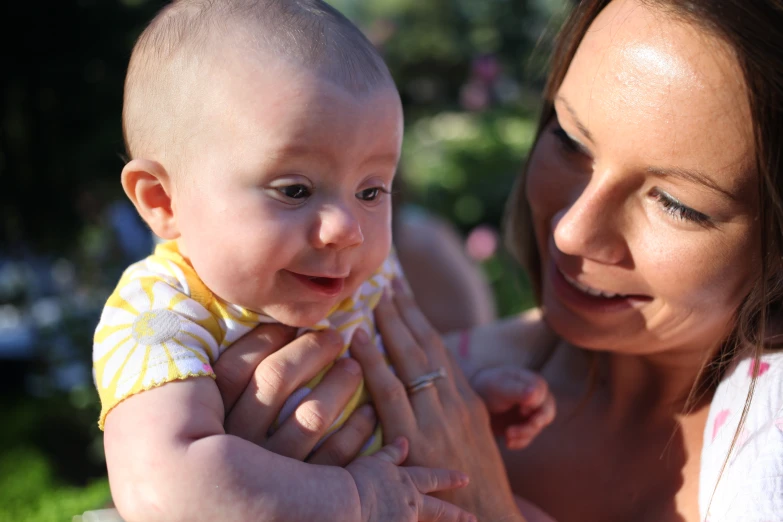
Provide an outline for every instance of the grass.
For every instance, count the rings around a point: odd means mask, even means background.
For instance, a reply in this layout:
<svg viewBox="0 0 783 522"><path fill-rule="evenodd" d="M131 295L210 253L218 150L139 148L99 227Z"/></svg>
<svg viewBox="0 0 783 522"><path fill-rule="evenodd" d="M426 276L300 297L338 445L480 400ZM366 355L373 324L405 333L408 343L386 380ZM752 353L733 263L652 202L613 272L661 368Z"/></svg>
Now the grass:
<svg viewBox="0 0 783 522"><path fill-rule="evenodd" d="M100 443L90 425L83 422L83 416L93 414L74 407L66 398L36 399L16 397L3 399L1 406L4 427L0 432L0 514L0 520L10 522L39 522L70 521L74 515L104 506L111 496L104 468L92 449Z"/></svg>

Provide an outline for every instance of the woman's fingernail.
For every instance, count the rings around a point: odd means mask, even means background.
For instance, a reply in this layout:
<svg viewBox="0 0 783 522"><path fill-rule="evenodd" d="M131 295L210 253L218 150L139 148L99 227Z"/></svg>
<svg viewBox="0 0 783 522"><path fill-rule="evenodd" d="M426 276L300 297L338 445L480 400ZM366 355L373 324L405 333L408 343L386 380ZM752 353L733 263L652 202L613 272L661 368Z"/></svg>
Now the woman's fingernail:
<svg viewBox="0 0 783 522"><path fill-rule="evenodd" d="M358 343L359 344L365 344L369 341L369 337L367 333L362 329L358 328L354 334L353 338L354 342Z"/></svg>
<svg viewBox="0 0 783 522"><path fill-rule="evenodd" d="M341 336L336 330L332 329L320 330L321 338L323 342L335 345L339 345L342 346L343 341Z"/></svg>
<svg viewBox="0 0 783 522"><path fill-rule="evenodd" d="M377 417L374 409L371 404L366 404L359 409L358 412L360 415L372 423L375 423Z"/></svg>
<svg viewBox="0 0 783 522"><path fill-rule="evenodd" d="M348 358L343 359L343 369L348 373L352 375L361 375L362 372L359 363L352 359Z"/></svg>

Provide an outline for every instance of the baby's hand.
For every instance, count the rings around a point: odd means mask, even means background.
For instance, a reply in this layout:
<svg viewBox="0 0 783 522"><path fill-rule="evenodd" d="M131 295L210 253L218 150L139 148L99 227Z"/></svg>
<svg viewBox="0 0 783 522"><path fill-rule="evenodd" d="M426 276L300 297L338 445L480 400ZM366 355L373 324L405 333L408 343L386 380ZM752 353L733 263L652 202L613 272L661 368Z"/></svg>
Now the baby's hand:
<svg viewBox="0 0 783 522"><path fill-rule="evenodd" d="M504 436L506 445L510 449L521 449L529 445L542 429L553 421L556 409L554 397L549 391L546 381L535 373L521 368L506 366L481 369L471 379L471 386L484 401L493 419L493 428L496 434Z"/></svg>
<svg viewBox="0 0 783 522"><path fill-rule="evenodd" d="M352 476L358 490L361 504L362 522L476 522L476 518L469 513L445 501L426 495L432 492L449 490L463 487L468 484L468 477L460 472L420 467L400 467L408 453L407 439L398 438L391 444L386 446L373 455L359 458L345 468Z"/></svg>

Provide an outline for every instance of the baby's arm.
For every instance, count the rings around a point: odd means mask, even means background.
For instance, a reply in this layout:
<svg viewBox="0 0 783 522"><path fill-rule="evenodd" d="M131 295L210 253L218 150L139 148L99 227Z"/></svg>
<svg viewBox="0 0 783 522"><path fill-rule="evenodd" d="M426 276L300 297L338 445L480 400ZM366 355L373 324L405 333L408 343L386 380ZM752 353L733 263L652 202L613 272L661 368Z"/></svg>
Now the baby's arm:
<svg viewBox="0 0 783 522"><path fill-rule="evenodd" d="M107 416L104 441L112 495L119 511L127 521L182 520L311 520L330 514L336 519L359 520L358 494L349 473L341 468L312 466L278 456L242 439L225 434L223 427L224 412L221 398L213 379L200 377L170 383L135 395L118 404Z"/></svg>
<svg viewBox="0 0 783 522"><path fill-rule="evenodd" d="M464 332L447 339L447 346L474 389L484 401L492 415L493 427L496 433L503 436L509 449L523 449L555 418L555 402L545 380L539 375L527 368L537 365L537 360L554 345L555 337L542 321L538 310L530 310L520 316Z"/></svg>
<svg viewBox="0 0 783 522"><path fill-rule="evenodd" d="M118 509L126 521L225 520L303 521L322 520L358 521L383 520L433 520L470 521L468 514L446 503L419 493L458 487L466 484L461 474L439 470L397 467L405 457L405 450L388 446L376 456L361 458L346 469L306 464L274 454L240 438L225 434L223 427L223 404L216 385L210 378L201 377L174 382L134 395L118 404L107 416L105 427L105 449L112 494Z"/></svg>

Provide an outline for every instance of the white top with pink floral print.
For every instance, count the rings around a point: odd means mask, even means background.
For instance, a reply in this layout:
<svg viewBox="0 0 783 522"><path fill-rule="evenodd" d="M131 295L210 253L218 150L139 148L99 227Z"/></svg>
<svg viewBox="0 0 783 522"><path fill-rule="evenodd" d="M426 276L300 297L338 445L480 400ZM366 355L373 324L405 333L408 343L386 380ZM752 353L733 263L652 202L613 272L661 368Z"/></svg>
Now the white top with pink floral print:
<svg viewBox="0 0 783 522"><path fill-rule="evenodd" d="M771 352L762 356L758 364L751 358L743 359L730 370L718 387L712 402L704 435L704 444L702 452L699 497L701 520L708 522L783 522L783 352ZM747 417L727 462L726 457L737 429L745 404L753 374L758 376ZM726 466L721 475L724 462Z"/></svg>

